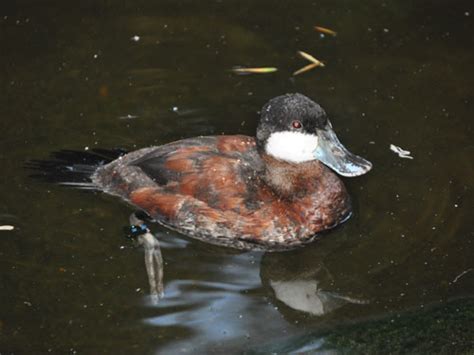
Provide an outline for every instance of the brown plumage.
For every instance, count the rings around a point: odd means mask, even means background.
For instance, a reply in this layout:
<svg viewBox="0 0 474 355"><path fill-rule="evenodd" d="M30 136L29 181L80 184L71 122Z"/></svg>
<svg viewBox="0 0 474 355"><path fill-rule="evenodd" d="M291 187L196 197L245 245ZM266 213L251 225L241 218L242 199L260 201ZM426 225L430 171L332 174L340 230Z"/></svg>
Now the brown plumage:
<svg viewBox="0 0 474 355"><path fill-rule="evenodd" d="M322 107L299 93L277 97L264 106L256 138L240 135L190 138L157 147L146 148L127 154L108 164L98 168L92 176L93 185L106 192L118 196L150 214L157 222L191 237L215 244L245 249L274 251L293 248L312 241L319 232L333 227L347 219L351 212L349 197L341 180L327 167L320 160L341 174L348 176L354 176L367 172L371 166L369 162L348 152L338 141Z"/></svg>
<svg viewBox="0 0 474 355"><path fill-rule="evenodd" d="M280 250L292 248L311 241L316 233L334 226L346 218L351 208L343 183L327 168L317 161L297 164L279 161L267 155L261 158L257 152L254 138L243 136L220 136L185 140L154 148L147 148L127 155L97 170L94 176L94 182L108 193L120 196L139 208L144 210L160 223L189 236L215 244L230 246L242 249ZM144 172L153 165L153 174Z"/></svg>

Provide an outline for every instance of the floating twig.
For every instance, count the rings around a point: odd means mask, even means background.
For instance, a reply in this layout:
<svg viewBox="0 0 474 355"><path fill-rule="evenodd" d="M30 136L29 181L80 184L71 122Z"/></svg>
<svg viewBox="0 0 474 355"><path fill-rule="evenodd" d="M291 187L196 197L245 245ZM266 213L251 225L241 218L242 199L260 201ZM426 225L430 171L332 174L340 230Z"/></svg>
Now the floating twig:
<svg viewBox="0 0 474 355"><path fill-rule="evenodd" d="M312 63L294 72L293 75L298 75L310 70L318 66L318 64Z"/></svg>
<svg viewBox="0 0 474 355"><path fill-rule="evenodd" d="M294 72L293 75L298 75L313 69L319 66L324 67L324 63L320 61L308 53L301 51L296 52L303 58L312 63Z"/></svg>
<svg viewBox="0 0 474 355"><path fill-rule="evenodd" d="M311 62L312 63L317 64L317 66L325 67L325 64L317 59L311 55L307 53L302 51L298 51L298 54L305 59Z"/></svg>
<svg viewBox="0 0 474 355"><path fill-rule="evenodd" d="M14 230L15 227L11 225L1 225L0 227L0 231L9 231Z"/></svg>
<svg viewBox="0 0 474 355"><path fill-rule="evenodd" d="M314 26L315 30L321 33L333 36L336 36L337 34L338 33L330 29L324 27L318 26Z"/></svg>
<svg viewBox="0 0 474 355"><path fill-rule="evenodd" d="M231 70L235 73L240 74L266 74L276 72L278 69L274 67L256 67L254 68L234 68Z"/></svg>
<svg viewBox="0 0 474 355"><path fill-rule="evenodd" d="M473 268L469 268L471 269L468 269L462 272L458 275L456 276L452 282L452 283L456 283L460 278L469 272L473 270Z"/></svg>

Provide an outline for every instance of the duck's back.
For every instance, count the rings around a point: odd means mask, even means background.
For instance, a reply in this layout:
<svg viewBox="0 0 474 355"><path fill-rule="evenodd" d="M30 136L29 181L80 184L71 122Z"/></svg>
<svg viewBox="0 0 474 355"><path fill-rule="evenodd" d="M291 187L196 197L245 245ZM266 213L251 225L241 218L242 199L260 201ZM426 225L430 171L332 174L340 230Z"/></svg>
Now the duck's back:
<svg viewBox="0 0 474 355"><path fill-rule="evenodd" d="M105 192L119 196L147 212L160 223L183 234L215 244L230 246L242 249L252 249L273 250L288 249L310 241L315 232L331 226L335 222L317 214L321 212L318 207L322 201L335 196L321 196L319 202L316 193L303 197L296 203L290 203L283 201L263 182L264 164L257 151L254 138L237 135L233 136L201 137L183 140L161 146L142 149L128 154L98 169L93 176L93 182ZM336 190L331 190L339 200L344 199L345 190L340 192L339 184ZM346 207L344 202L337 210L337 221L344 212ZM321 191L325 190L325 186L321 186Z"/></svg>

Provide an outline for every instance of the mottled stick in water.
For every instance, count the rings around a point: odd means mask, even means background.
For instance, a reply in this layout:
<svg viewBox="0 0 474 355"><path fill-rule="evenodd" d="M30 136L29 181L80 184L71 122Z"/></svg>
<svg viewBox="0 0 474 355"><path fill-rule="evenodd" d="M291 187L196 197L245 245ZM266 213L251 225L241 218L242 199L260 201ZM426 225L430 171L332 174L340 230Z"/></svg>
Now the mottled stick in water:
<svg viewBox="0 0 474 355"><path fill-rule="evenodd" d="M254 68L234 68L231 70L235 73L240 74L266 74L276 72L278 69L274 67L256 67Z"/></svg>
<svg viewBox="0 0 474 355"><path fill-rule="evenodd" d="M337 34L338 33L330 29L324 27L318 26L314 26L315 30L321 33L333 36L336 36Z"/></svg>

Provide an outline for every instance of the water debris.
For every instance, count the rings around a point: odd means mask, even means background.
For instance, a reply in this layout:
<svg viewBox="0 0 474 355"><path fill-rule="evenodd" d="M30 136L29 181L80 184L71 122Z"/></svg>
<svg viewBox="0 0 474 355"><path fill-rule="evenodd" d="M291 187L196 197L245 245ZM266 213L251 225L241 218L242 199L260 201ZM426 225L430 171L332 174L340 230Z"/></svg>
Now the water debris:
<svg viewBox="0 0 474 355"><path fill-rule="evenodd" d="M0 227L0 231L9 231L14 230L15 227L11 225L1 225Z"/></svg>
<svg viewBox="0 0 474 355"><path fill-rule="evenodd" d="M391 144L390 145L390 150L397 154L400 158L411 159L415 159L410 155L411 153L411 152L407 150L405 150L398 146Z"/></svg>
<svg viewBox="0 0 474 355"><path fill-rule="evenodd" d="M297 53L303 58L311 62L312 63L294 72L293 75L298 75L300 74L308 71L319 66L323 67L326 65L311 55L307 53L302 51L298 51Z"/></svg>
<svg viewBox="0 0 474 355"><path fill-rule="evenodd" d="M319 66L323 67L325 66L323 62L320 61L311 55L307 53L302 51L298 51L298 54L305 59L313 63L318 65Z"/></svg>
<svg viewBox="0 0 474 355"><path fill-rule="evenodd" d="M125 120L127 120L134 119L139 117L138 115L134 115L128 114L126 115L117 117L120 119Z"/></svg>
<svg viewBox="0 0 474 355"><path fill-rule="evenodd" d="M336 36L337 34L338 33L330 29L324 27L318 26L314 26L315 30L321 33L333 36Z"/></svg>
<svg viewBox="0 0 474 355"><path fill-rule="evenodd" d="M237 67L239 68L234 68L231 70L235 73L240 74L266 74L276 72L278 69L275 67L259 67L249 68L245 68Z"/></svg>
<svg viewBox="0 0 474 355"><path fill-rule="evenodd" d="M140 40L140 36L136 35L135 35L129 39L133 40L131 41L138 42Z"/></svg>
<svg viewBox="0 0 474 355"><path fill-rule="evenodd" d="M312 63L294 72L293 75L298 75L310 70L318 66L319 64Z"/></svg>
<svg viewBox="0 0 474 355"><path fill-rule="evenodd" d="M469 272L474 270L473 268L469 268L471 269L468 269L462 272L453 279L452 283L456 283L460 278Z"/></svg>

